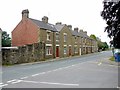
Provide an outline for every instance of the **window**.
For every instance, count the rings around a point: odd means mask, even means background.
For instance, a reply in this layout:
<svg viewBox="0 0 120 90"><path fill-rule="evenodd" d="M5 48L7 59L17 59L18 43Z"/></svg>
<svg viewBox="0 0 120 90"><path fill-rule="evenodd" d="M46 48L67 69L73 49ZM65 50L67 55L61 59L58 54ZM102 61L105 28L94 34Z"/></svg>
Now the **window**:
<svg viewBox="0 0 120 90"><path fill-rule="evenodd" d="M67 35L68 34L64 33L64 42L68 41L67 40Z"/></svg>
<svg viewBox="0 0 120 90"><path fill-rule="evenodd" d="M46 49L46 55L52 55L52 47L51 46L47 46Z"/></svg>
<svg viewBox="0 0 120 90"><path fill-rule="evenodd" d="M78 47L74 47L74 53L78 53L77 48Z"/></svg>
<svg viewBox="0 0 120 90"><path fill-rule="evenodd" d="M59 35L60 34L56 33L56 41L59 41Z"/></svg>
<svg viewBox="0 0 120 90"><path fill-rule="evenodd" d="M64 47L64 54L67 54L67 49L68 48Z"/></svg>
<svg viewBox="0 0 120 90"><path fill-rule="evenodd" d="M50 32L47 32L47 40L50 40Z"/></svg>

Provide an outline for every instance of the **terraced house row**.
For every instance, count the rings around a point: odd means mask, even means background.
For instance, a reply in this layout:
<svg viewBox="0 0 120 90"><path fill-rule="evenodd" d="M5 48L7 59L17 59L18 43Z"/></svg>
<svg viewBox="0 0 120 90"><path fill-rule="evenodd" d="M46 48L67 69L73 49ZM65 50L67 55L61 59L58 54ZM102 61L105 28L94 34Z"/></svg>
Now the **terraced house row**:
<svg viewBox="0 0 120 90"><path fill-rule="evenodd" d="M97 43L96 41L92 39L88 36L86 31L80 30L77 27L72 30L72 25L69 25L63 24L60 22L56 23L55 25L48 23L48 17L44 16L41 21L35 19L29 18L29 13L28 9L22 11L22 19L12 32L12 46L22 46L35 43L44 43L45 47L45 54L46 58L66 57L70 56L79 55L80 55L97 52Z"/></svg>

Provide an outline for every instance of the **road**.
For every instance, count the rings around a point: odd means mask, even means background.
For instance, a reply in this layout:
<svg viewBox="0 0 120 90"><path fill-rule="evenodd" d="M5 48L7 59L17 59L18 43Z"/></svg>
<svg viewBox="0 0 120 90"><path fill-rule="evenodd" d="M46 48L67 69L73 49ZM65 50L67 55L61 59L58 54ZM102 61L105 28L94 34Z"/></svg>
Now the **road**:
<svg viewBox="0 0 120 90"><path fill-rule="evenodd" d="M113 55L112 54L110 51L106 51L104 52L93 54L85 55L78 57L68 58L51 62L41 63L35 64L17 65L5 67L6 66L2 67L2 76L2 82L0 83L0 87L7 88L117 88L118 84L118 66L105 63L102 61L108 60L109 57Z"/></svg>

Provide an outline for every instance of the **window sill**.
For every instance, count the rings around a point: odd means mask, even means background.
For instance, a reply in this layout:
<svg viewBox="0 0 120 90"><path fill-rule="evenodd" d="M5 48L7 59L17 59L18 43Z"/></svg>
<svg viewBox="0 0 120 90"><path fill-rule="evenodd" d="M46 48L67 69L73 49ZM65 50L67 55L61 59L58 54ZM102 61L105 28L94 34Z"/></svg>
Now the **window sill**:
<svg viewBox="0 0 120 90"><path fill-rule="evenodd" d="M53 55L51 54L45 54L48 56Z"/></svg>

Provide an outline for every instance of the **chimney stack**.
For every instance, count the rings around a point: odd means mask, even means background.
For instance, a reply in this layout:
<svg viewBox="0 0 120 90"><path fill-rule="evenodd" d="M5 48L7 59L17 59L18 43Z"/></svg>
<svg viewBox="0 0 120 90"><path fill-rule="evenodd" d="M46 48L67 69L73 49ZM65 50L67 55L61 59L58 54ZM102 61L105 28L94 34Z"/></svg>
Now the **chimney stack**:
<svg viewBox="0 0 120 90"><path fill-rule="evenodd" d="M22 18L29 18L29 11L30 10L26 9L22 11Z"/></svg>
<svg viewBox="0 0 120 90"><path fill-rule="evenodd" d="M87 36L87 31L85 31L84 32Z"/></svg>
<svg viewBox="0 0 120 90"><path fill-rule="evenodd" d="M48 17L46 16L45 15L42 19L42 20L44 23L48 23Z"/></svg>
<svg viewBox="0 0 120 90"><path fill-rule="evenodd" d="M68 27L71 31L72 29L72 25L68 25Z"/></svg>
<svg viewBox="0 0 120 90"><path fill-rule="evenodd" d="M61 25L62 23L61 22L57 22L56 25Z"/></svg>
<svg viewBox="0 0 120 90"><path fill-rule="evenodd" d="M75 30L74 31L78 33L79 28L77 27L73 29Z"/></svg>
<svg viewBox="0 0 120 90"><path fill-rule="evenodd" d="M81 28L79 32L81 32L82 34L83 30Z"/></svg>

